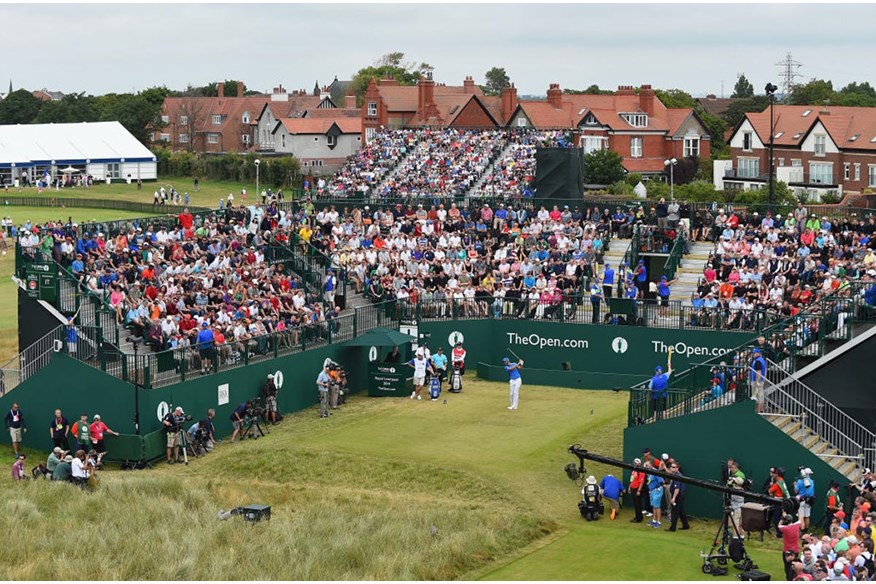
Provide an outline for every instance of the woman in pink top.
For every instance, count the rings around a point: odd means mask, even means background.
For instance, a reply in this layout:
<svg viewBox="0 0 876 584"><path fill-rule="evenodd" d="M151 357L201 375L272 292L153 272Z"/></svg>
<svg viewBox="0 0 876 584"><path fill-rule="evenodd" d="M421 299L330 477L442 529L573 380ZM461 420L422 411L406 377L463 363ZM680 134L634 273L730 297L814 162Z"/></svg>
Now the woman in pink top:
<svg viewBox="0 0 876 584"><path fill-rule="evenodd" d="M110 306L116 311L117 321L120 325L122 323L124 318L122 312L123 303L125 298L125 295L118 286L114 286L110 295Z"/></svg>

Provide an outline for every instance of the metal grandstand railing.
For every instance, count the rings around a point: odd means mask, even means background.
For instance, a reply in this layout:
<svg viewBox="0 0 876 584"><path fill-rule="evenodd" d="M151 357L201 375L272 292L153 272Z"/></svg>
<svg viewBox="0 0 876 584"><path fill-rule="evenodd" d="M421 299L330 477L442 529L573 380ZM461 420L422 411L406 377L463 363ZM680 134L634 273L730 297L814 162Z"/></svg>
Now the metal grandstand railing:
<svg viewBox="0 0 876 584"><path fill-rule="evenodd" d="M0 395L7 393L25 381L51 361L51 356L59 347L55 343L62 343L65 336L66 326L60 325L18 354L0 367Z"/></svg>
<svg viewBox="0 0 876 584"><path fill-rule="evenodd" d="M827 458L844 457L863 462L863 466L872 467L874 462L874 454L872 447L876 442L876 434L852 418L776 363L768 360L769 367L764 392L764 413L791 416L799 421L801 429L808 429L833 448L814 453Z"/></svg>

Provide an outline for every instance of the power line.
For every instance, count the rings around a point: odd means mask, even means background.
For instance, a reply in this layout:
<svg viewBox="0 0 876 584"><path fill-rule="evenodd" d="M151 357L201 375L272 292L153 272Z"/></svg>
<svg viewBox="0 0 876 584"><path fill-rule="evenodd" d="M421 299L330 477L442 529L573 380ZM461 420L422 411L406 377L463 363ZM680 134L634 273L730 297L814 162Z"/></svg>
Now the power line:
<svg viewBox="0 0 876 584"><path fill-rule="evenodd" d="M791 94L795 86L797 85L796 80L803 75L796 70L801 68L803 64L794 60L789 50L783 60L775 64L780 70L779 77L781 81L781 91L784 98Z"/></svg>

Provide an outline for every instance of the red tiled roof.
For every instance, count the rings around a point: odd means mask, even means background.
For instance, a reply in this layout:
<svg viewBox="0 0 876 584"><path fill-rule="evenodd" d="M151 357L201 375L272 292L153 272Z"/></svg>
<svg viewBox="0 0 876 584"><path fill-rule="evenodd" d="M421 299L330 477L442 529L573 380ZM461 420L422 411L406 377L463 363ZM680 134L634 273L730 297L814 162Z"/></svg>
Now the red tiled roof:
<svg viewBox="0 0 876 584"><path fill-rule="evenodd" d="M342 133L351 134L361 133L362 129L362 123L361 118L340 117L335 119L329 118L285 118L278 120L290 134L326 134L332 126L336 124Z"/></svg>
<svg viewBox="0 0 876 584"><path fill-rule="evenodd" d="M568 128L576 125L580 118L573 120L571 104L563 102L563 107L559 109L555 108L546 101L520 101L520 107L535 128L544 129Z"/></svg>
<svg viewBox="0 0 876 584"><path fill-rule="evenodd" d="M306 111L304 118L332 118L332 119L345 117L350 118L361 118L361 110L358 108L326 108L324 109L311 109Z"/></svg>
<svg viewBox="0 0 876 584"><path fill-rule="evenodd" d="M698 98L697 101L706 113L719 116L727 111L730 106L734 103L741 100L743 98L725 98L708 97L704 98Z"/></svg>
<svg viewBox="0 0 876 584"><path fill-rule="evenodd" d="M774 105L775 123L774 144L781 146L799 146L816 123L820 121L838 148L876 151L876 142L870 141L876 139L876 108L858 107L803 105L805 106ZM763 143L769 143L770 125L770 114L768 107L763 112L745 114ZM808 111L808 115L802 115Z"/></svg>
<svg viewBox="0 0 876 584"><path fill-rule="evenodd" d="M674 135L693 112L693 108L673 108L671 109L667 108L667 116L669 131L669 135Z"/></svg>
<svg viewBox="0 0 876 584"><path fill-rule="evenodd" d="M628 172L643 173L641 172L654 173L662 173L664 170L664 158L624 158L622 165Z"/></svg>
<svg viewBox="0 0 876 584"><path fill-rule="evenodd" d="M417 85L407 86L400 86L396 85L382 86L378 85L378 90L383 101L389 112L413 112L417 111L419 96L419 88ZM481 90L477 85L473 89L473 93L466 93L466 88L463 86L450 86L435 84L433 93L436 99L443 96L477 95L479 97L484 97Z"/></svg>

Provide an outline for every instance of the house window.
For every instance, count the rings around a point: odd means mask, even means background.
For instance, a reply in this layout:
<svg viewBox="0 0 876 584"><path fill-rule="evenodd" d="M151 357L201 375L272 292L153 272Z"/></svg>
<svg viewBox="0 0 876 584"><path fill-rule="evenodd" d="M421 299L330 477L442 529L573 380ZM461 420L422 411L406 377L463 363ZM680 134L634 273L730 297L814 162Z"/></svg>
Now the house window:
<svg viewBox="0 0 876 584"><path fill-rule="evenodd" d="M284 148L285 148L286 145L285 134L281 134L281 147Z"/></svg>
<svg viewBox="0 0 876 584"><path fill-rule="evenodd" d="M188 116L184 115L181 115L179 118L179 124L183 126L187 125L188 123Z"/></svg>
<svg viewBox="0 0 876 584"><path fill-rule="evenodd" d="M155 140L155 134L154 132L150 132L149 135L149 140L150 142L154 142Z"/></svg>
<svg viewBox="0 0 876 584"><path fill-rule="evenodd" d="M170 134L168 133L161 133L160 135L160 139L161 141L166 142L170 141Z"/></svg>
<svg viewBox="0 0 876 584"><path fill-rule="evenodd" d="M759 159L755 158L744 158L740 157L738 160L738 176L742 178L754 178L759 176Z"/></svg>
<svg viewBox="0 0 876 584"><path fill-rule="evenodd" d="M106 178L116 179L121 177L120 169L120 163L106 163Z"/></svg>
<svg viewBox="0 0 876 584"><path fill-rule="evenodd" d="M244 135L241 135L241 142L245 145L249 145L251 140L250 135L246 134L242 134Z"/></svg>
<svg viewBox="0 0 876 584"><path fill-rule="evenodd" d="M826 135L815 135L815 155L820 156L824 156L826 151Z"/></svg>
<svg viewBox="0 0 876 584"><path fill-rule="evenodd" d="M326 142L328 147L335 147L337 143L337 137L333 135L328 135L326 138Z"/></svg>
<svg viewBox="0 0 876 584"><path fill-rule="evenodd" d="M833 184L833 176L832 171L833 167L833 163L818 163L810 162L810 178L809 182L813 184Z"/></svg>
<svg viewBox="0 0 876 584"><path fill-rule="evenodd" d="M323 165L323 160L313 160L310 162L310 166L315 167L322 167Z"/></svg>
<svg viewBox="0 0 876 584"><path fill-rule="evenodd" d="M848 181L850 178L851 173L850 170L850 163L844 163L844 180Z"/></svg>
<svg viewBox="0 0 876 584"><path fill-rule="evenodd" d="M868 187L876 187L876 165L868 165Z"/></svg>
<svg viewBox="0 0 876 584"><path fill-rule="evenodd" d="M366 143L370 143L374 138L376 133L376 128L366 128L365 131L365 137Z"/></svg>
<svg viewBox="0 0 876 584"><path fill-rule="evenodd" d="M595 136L583 136L583 143L584 153L587 154L602 149L603 141L601 137ZM632 149L632 143L631 145L631 151Z"/></svg>
<svg viewBox="0 0 876 584"><path fill-rule="evenodd" d="M699 157L700 151L700 140L698 136L693 138L684 138L684 157Z"/></svg>
<svg viewBox="0 0 876 584"><path fill-rule="evenodd" d="M621 117L628 122L631 126L636 127L646 127L648 124L648 118L647 114L637 114L621 114Z"/></svg>
<svg viewBox="0 0 876 584"><path fill-rule="evenodd" d="M209 134L208 135L208 140L207 140L209 144L218 144L219 142L219 134L211 133Z"/></svg>
<svg viewBox="0 0 876 584"><path fill-rule="evenodd" d="M164 124L168 124L169 122L169 116L165 115L162 115L161 118L161 122Z"/></svg>
<svg viewBox="0 0 876 584"><path fill-rule="evenodd" d="M854 168L854 180L856 181L860 181L861 179L861 164L859 163L855 163Z"/></svg>
<svg viewBox="0 0 876 584"><path fill-rule="evenodd" d="M753 132L743 132L742 141L742 147L743 151L752 151L753 147Z"/></svg>
<svg viewBox="0 0 876 584"><path fill-rule="evenodd" d="M520 127L525 127L527 126L527 122L526 118L521 116L517 120L517 126Z"/></svg>
<svg viewBox="0 0 876 584"><path fill-rule="evenodd" d="M376 117L377 115L377 103L375 102L369 102L367 108L367 115L372 117Z"/></svg>
<svg viewBox="0 0 876 584"><path fill-rule="evenodd" d="M630 156L633 158L642 158L642 137L632 137L631 139Z"/></svg>
<svg viewBox="0 0 876 584"><path fill-rule="evenodd" d="M188 134L182 133L183 134L179 134L179 142L182 143L187 143L189 142L189 138Z"/></svg>
<svg viewBox="0 0 876 584"><path fill-rule="evenodd" d="M250 123L250 116L249 112L244 112L242 116L242 123L246 124Z"/></svg>
<svg viewBox="0 0 876 584"><path fill-rule="evenodd" d="M784 166L784 158L778 158L777 161L777 165L780 167Z"/></svg>
<svg viewBox="0 0 876 584"><path fill-rule="evenodd" d="M221 125L222 123L222 115L213 115L211 116L212 124L215 125Z"/></svg>

